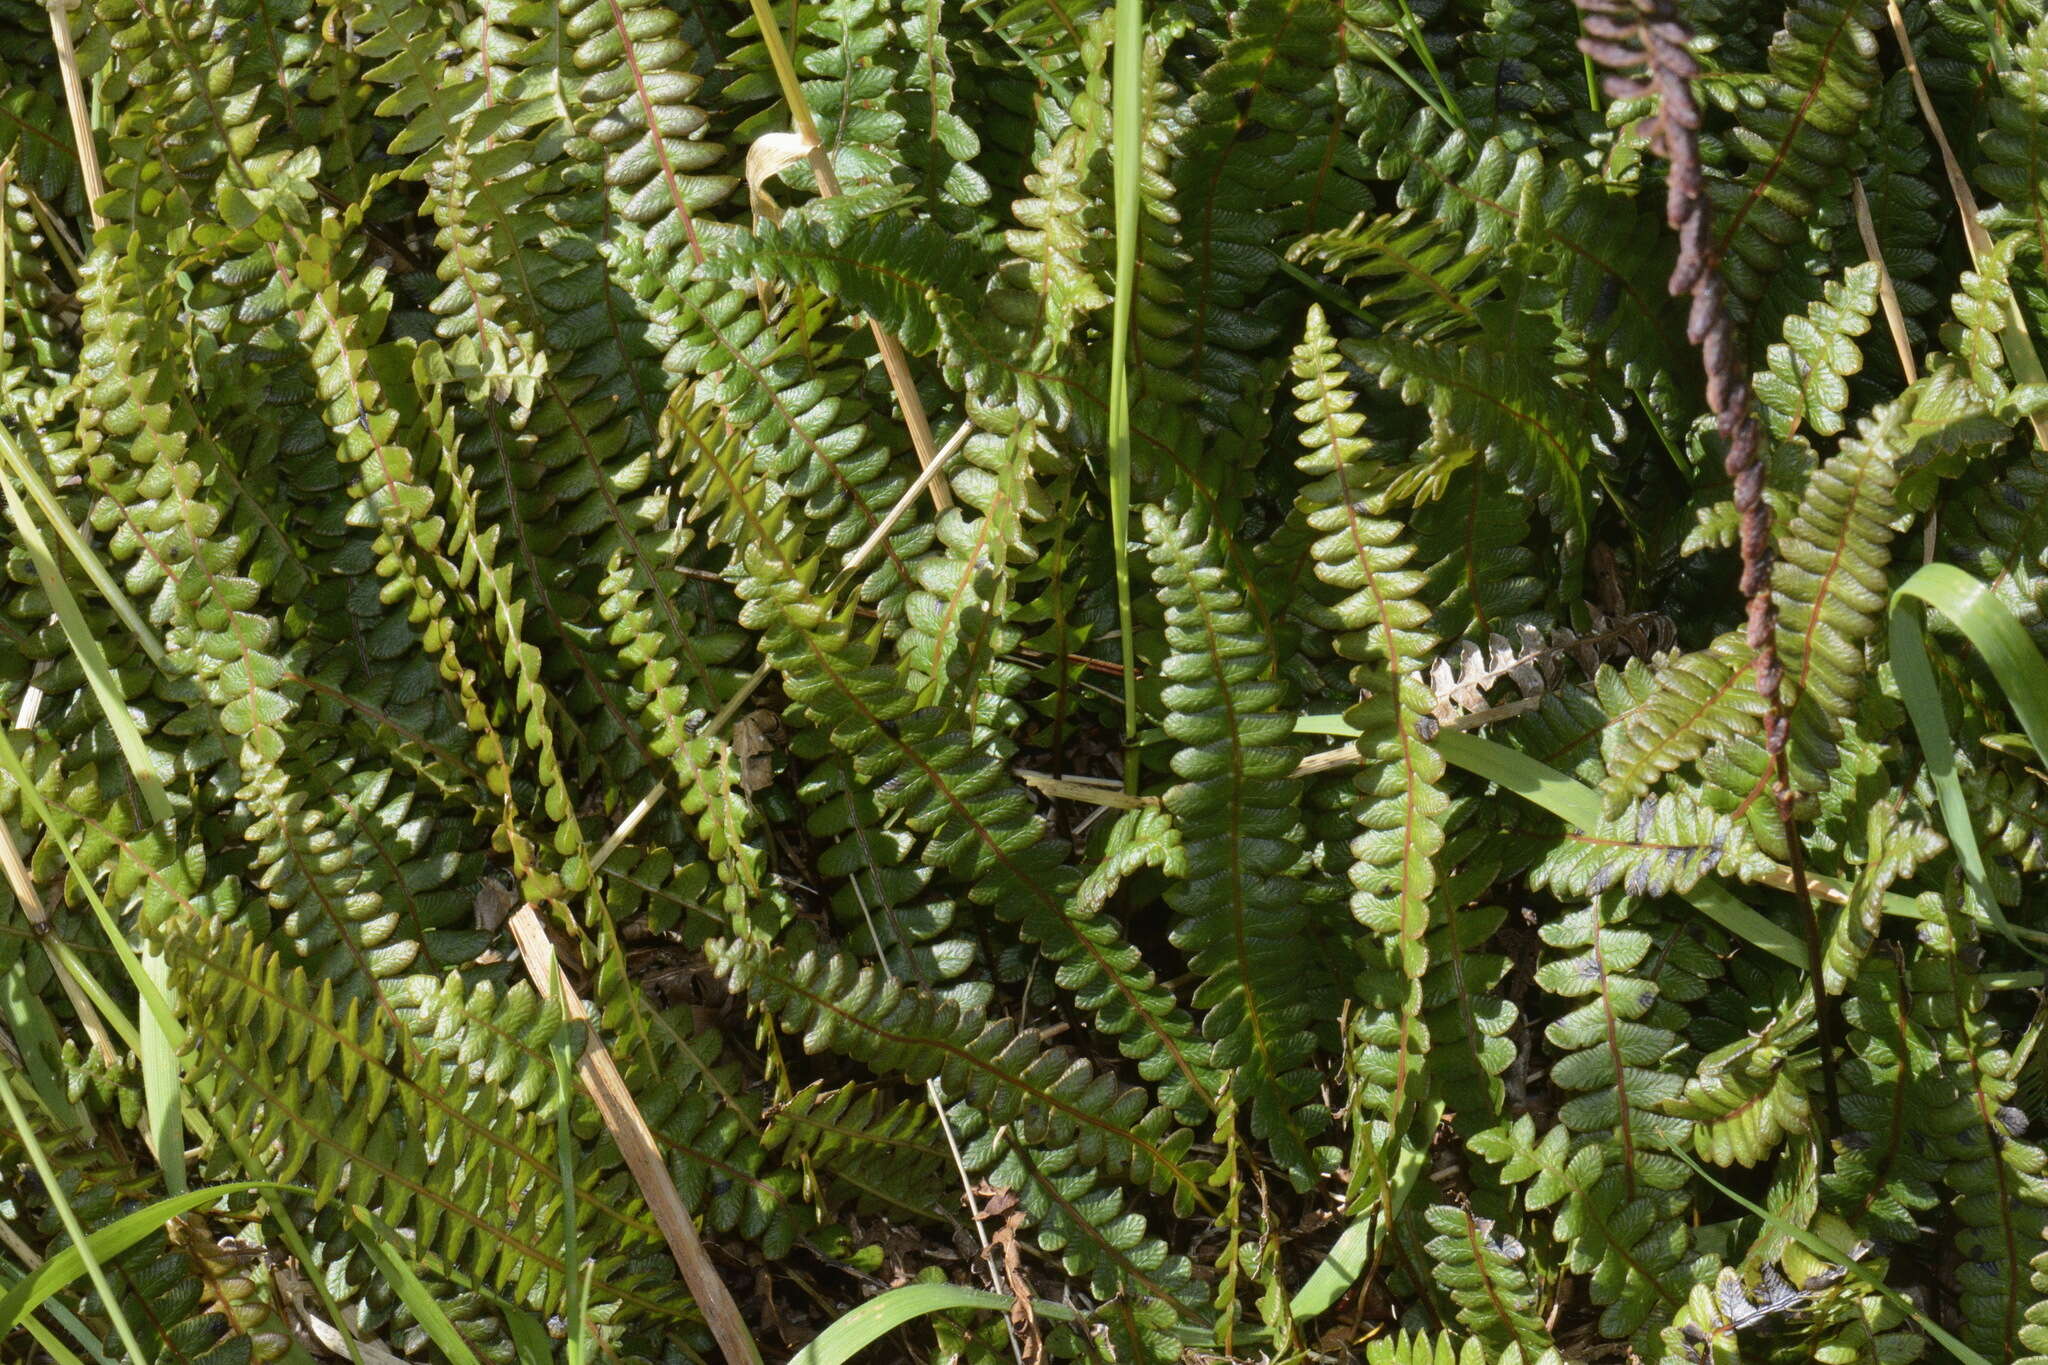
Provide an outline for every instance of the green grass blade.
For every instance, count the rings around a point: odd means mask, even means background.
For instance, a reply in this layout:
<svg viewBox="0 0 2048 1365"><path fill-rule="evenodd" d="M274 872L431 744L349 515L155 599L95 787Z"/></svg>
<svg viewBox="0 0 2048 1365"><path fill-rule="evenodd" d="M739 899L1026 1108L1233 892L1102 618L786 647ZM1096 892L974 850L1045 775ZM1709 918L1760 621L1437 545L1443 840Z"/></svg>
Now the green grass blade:
<svg viewBox="0 0 2048 1365"><path fill-rule="evenodd" d="M453 1365L482 1365L470 1347L407 1261L397 1235L380 1217L359 1205L350 1205L350 1211L358 1225L358 1241L409 1309L420 1326Z"/></svg>
<svg viewBox="0 0 2048 1365"><path fill-rule="evenodd" d="M241 1181L194 1189L164 1198L84 1235L42 1162L40 1145L23 1125L18 1103L6 1086L0 1084L0 1101L6 1104L22 1136L31 1146L31 1153L72 1238L72 1245L56 1253L0 1297L0 1336L4 1336L46 1300L75 1282L83 1274L90 1274L118 1323L118 1308L109 1295L99 1267L163 1228L169 1220L205 1208L232 1194L255 1191L311 1193L300 1187L259 1180Z"/></svg>
<svg viewBox="0 0 2048 1365"><path fill-rule="evenodd" d="M0 1015L15 1042L24 1072L38 1100L53 1121L75 1132L84 1131L87 1121L82 1111L70 1101L57 1060L62 1054L60 1030L43 1001L28 985L28 959L18 957L0 977Z"/></svg>
<svg viewBox="0 0 2048 1365"><path fill-rule="evenodd" d="M1108 419L1110 514L1117 596L1125 733L1125 786L1133 794L1138 789L1139 765L1135 745L1138 728L1135 637L1129 556L1131 478L1131 427L1129 363L1140 225L1144 28L1143 0L1116 0L1113 54L1112 148L1116 255L1111 344L1111 365Z"/></svg>
<svg viewBox="0 0 2048 1365"><path fill-rule="evenodd" d="M146 1359L107 1278L100 1258L58 1181L41 1144L20 1105L9 1077L0 1073L0 1105L4 1107L73 1245L66 1250L76 1253L78 1266L90 1277L101 1298L131 1362ZM7 1307L19 1296L24 1303L35 1296L29 1286L39 1283L62 1258L53 1257L0 1302L0 1322L5 1322ZM76 1273L53 1281L53 1289L76 1278Z"/></svg>
<svg viewBox="0 0 2048 1365"><path fill-rule="evenodd" d="M585 1297L575 1275L575 1268L582 1263L577 1231L577 1194L575 1168L575 1141L572 1124L573 1103L577 1091L573 1076L571 1028L566 1019L558 1026L549 1044L556 1089L556 1153L562 1190L564 1265L569 1271L569 1283L565 1288L564 1317L570 1329L565 1352L569 1365L583 1365L590 1358L588 1325L583 1316Z"/></svg>
<svg viewBox="0 0 2048 1365"><path fill-rule="evenodd" d="M56 1365L83 1365L82 1361L37 1320L31 1317L22 1326ZM104 1355L95 1358L104 1361Z"/></svg>
<svg viewBox="0 0 2048 1365"><path fill-rule="evenodd" d="M86 674L93 694L114 733L152 821L168 823L175 815L160 778L121 695L102 648L34 520L24 506L11 478L0 474L0 486L20 543L29 555L70 646ZM142 1018L141 1062L148 1136L169 1188L174 1194L185 1189L184 1133L180 1073L172 1038L151 1013ZM142 968L160 994L166 994L167 969L154 953L142 954Z"/></svg>
<svg viewBox="0 0 2048 1365"><path fill-rule="evenodd" d="M1955 766L1955 747L1925 644L1924 608L1937 609L1965 635L1989 668L2038 755L2048 753L2048 665L2010 610L1982 582L1960 568L1944 563L1924 565L1893 593L1889 609L1892 662L1900 693L1916 732L1945 829L1971 891L1993 926L2010 937L2017 937L1990 889L1987 868Z"/></svg>
<svg viewBox="0 0 2048 1365"><path fill-rule="evenodd" d="M66 516L56 498L11 434L0 426L0 456L58 539L87 575L99 593L155 663L163 665L166 655L160 640L135 609L126 592L120 588L105 565Z"/></svg>
<svg viewBox="0 0 2048 1365"><path fill-rule="evenodd" d="M912 1284L890 1290L846 1312L790 1358L788 1365L844 1365L870 1344L888 1332L919 1317L942 1311L961 1309L984 1309L1006 1312L1014 1305L1010 1296L951 1284ZM1063 1305L1034 1300L1032 1307L1039 1316L1057 1322L1073 1322L1081 1315Z"/></svg>
<svg viewBox="0 0 2048 1365"><path fill-rule="evenodd" d="M1442 732L1434 742L1446 761L1491 781L1567 821L1582 831L1591 831L1601 819L1601 800L1594 790L1517 751L1485 739L1454 732ZM1761 951L1804 970L1807 959L1804 941L1743 903L1719 883L1704 878L1682 897L1713 921Z"/></svg>

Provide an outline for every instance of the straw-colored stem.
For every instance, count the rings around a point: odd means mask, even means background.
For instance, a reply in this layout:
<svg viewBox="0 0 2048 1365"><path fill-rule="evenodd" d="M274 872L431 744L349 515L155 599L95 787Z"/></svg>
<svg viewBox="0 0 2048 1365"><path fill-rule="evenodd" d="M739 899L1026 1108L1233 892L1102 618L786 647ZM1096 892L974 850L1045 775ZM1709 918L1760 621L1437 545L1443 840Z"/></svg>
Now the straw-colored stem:
<svg viewBox="0 0 2048 1365"><path fill-rule="evenodd" d="M842 192L797 77L787 46L765 0L749 1L797 132L807 146L807 158L822 197L835 198ZM870 327L921 467L930 470L938 458L929 423L903 348L880 323L870 318ZM934 478L928 488L936 510L942 512L955 505L950 489L942 478Z"/></svg>
<svg viewBox="0 0 2048 1365"><path fill-rule="evenodd" d="M97 205L106 191L90 119L89 108L70 32L69 9L61 0L49 0L48 9L59 71L63 86L83 185L87 196L94 231L106 225Z"/></svg>
<svg viewBox="0 0 2048 1365"><path fill-rule="evenodd" d="M584 1001L563 976L537 909L529 902L516 911L508 925L518 945L523 965L542 998L559 997L566 1018L590 1024L587 1044L577 1063L578 1076L613 1138L670 1249L674 1260L729 1365L761 1365L761 1356L730 1293L713 1266L643 1116L591 1020Z"/></svg>

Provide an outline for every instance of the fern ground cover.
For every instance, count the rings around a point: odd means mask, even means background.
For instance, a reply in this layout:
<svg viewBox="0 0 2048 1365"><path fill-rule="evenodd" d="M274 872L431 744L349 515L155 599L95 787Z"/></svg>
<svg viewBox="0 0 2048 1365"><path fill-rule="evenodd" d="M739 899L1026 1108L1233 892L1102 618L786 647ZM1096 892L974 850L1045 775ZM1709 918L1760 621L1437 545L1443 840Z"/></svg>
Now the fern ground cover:
<svg viewBox="0 0 2048 1365"><path fill-rule="evenodd" d="M0 0L0 1165L0 1355L44 1362L1095 1362L1997 1362L2048 1359L2048 910L2048 23L2039 0L791 0Z"/></svg>

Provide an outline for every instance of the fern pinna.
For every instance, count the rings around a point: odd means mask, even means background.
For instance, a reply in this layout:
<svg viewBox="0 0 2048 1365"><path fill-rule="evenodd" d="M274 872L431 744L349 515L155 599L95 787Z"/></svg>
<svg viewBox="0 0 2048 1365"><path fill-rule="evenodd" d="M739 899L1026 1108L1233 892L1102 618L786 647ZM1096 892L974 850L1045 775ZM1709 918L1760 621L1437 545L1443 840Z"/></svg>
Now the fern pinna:
<svg viewBox="0 0 2048 1365"><path fill-rule="evenodd" d="M2037 996L2048 836L2042 329L2048 322L2048 22L2037 3L1620 0L818 3L94 0L0 7L0 1090L0 1280L11 1358L758 1361L890 1323L877 1358L968 1362L1775 1360L2048 1359L2048 1054Z"/></svg>

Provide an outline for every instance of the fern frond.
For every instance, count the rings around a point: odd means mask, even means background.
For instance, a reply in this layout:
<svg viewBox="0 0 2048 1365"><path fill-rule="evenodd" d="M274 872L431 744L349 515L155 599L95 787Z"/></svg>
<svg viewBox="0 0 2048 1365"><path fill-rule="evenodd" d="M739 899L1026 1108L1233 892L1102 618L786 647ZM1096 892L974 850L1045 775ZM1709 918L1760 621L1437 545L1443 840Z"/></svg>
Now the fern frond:
<svg viewBox="0 0 2048 1365"><path fill-rule="evenodd" d="M1325 1118L1299 1112L1318 1087L1308 1064L1315 1042L1312 1023L1332 985L1297 956L1307 917L1295 868L1301 829L1299 789L1291 776L1301 754L1285 709L1287 685L1272 677L1274 652L1209 546L1216 534L1201 517L1168 505L1146 508L1144 520L1166 628L1164 730L1179 745L1170 763L1180 781L1162 798L1180 833L1187 878L1167 894L1178 916L1171 936L1205 980L1193 996L1217 1065L1234 1067L1254 1135L1269 1140L1277 1157L1305 1182L1313 1169L1309 1145Z"/></svg>
<svg viewBox="0 0 2048 1365"><path fill-rule="evenodd" d="M1755 729L1765 709L1752 684L1754 656L1737 630L1718 637L1708 648L1676 657L1657 670L1653 691L1621 720L1601 733L1602 758L1608 775L1602 786L1606 814L1612 818L1666 775L1701 756L1709 745Z"/></svg>
<svg viewBox="0 0 2048 1365"><path fill-rule="evenodd" d="M1344 354L1405 402L1426 409L1431 422L1427 454L1481 453L1492 471L1532 497L1574 545L1583 541L1586 516L1581 479L1594 456L1596 427L1585 399L1520 353L1439 341L1384 338L1344 344Z"/></svg>
<svg viewBox="0 0 2048 1365"><path fill-rule="evenodd" d="M1763 299L1775 279L1807 251L1808 224L1818 204L1838 192L1845 175L1863 159L1856 135L1881 86L1876 37L1885 22L1881 8L1864 0L1796 0L1785 11L1785 25L1770 42L1766 73L1752 83L1751 102L1730 136L1746 163L1738 178L1709 181L1708 192L1715 211L1719 261L1733 295L1752 304Z"/></svg>
<svg viewBox="0 0 2048 1365"><path fill-rule="evenodd" d="M1426 1244L1439 1280L1459 1306L1459 1321L1494 1348L1519 1347L1525 1361L1539 1360L1551 1347L1549 1335L1539 1320L1536 1293L1527 1271L1517 1264L1526 1258L1526 1249L1515 1238L1497 1232L1490 1220L1474 1217L1468 1210L1439 1204L1425 1210L1424 1219L1438 1235Z"/></svg>
<svg viewBox="0 0 2048 1365"><path fill-rule="evenodd" d="M1313 309L1293 363L1305 454L1296 463L1314 481L1298 496L1298 511L1319 537L1312 550L1318 580L1348 595L1330 609L1340 628L1337 651L1355 663L1354 682L1371 697L1348 713L1365 766L1357 779L1354 813L1360 829L1351 846L1352 916L1389 941L1388 959L1396 974L1399 1001L1381 1001L1401 1022L1382 1044L1392 1048L1390 1106L1396 1112L1404 1106L1414 1040L1408 1030L1421 1011L1421 983L1429 966L1425 940L1430 924L1447 801L1438 788L1445 766L1429 744L1431 699L1422 680L1423 660L1434 642L1425 632L1429 609L1416 598L1422 575L1407 567L1413 550L1400 542L1400 527L1376 514L1366 482L1363 416L1352 411L1355 400L1342 383L1337 348L1319 309Z"/></svg>
<svg viewBox="0 0 2048 1365"><path fill-rule="evenodd" d="M1864 643L1875 632L1886 598L1893 497L1898 475L1899 442L1908 405L1901 402L1862 424L1856 437L1844 440L1841 452L1814 472L1791 520L1780 530L1773 588L1779 607L1779 651L1784 660L1788 693L1794 700L1794 725L1837 740L1863 691Z"/></svg>
<svg viewBox="0 0 2048 1365"><path fill-rule="evenodd" d="M1038 1154L1065 1153L1085 1167L1120 1176L1188 1206L1204 1202L1199 1188L1205 1165L1189 1156L1192 1134L1176 1126L1168 1109L1153 1106L1141 1089L1125 1086L1065 1048L1046 1047L1034 1032L916 993L845 955L812 949L798 959L734 939L709 947L716 968L791 1033L802 1032L807 1051L833 1050L915 1082L938 1079L948 1095L985 1116L985 1126L1002 1126Z"/></svg>
<svg viewBox="0 0 2048 1365"><path fill-rule="evenodd" d="M1614 1338L1657 1327L1683 1304L1686 1293L1684 1262L1690 1239L1683 1221L1684 1198L1675 1192L1684 1185L1686 1167L1672 1155L1640 1152L1634 1161L1635 1189L1626 1191L1619 1172L1609 1169L1608 1145L1597 1140L1574 1144L1568 1129L1556 1126L1538 1139L1533 1119L1526 1116L1472 1139L1474 1153L1501 1166L1502 1180L1526 1187L1524 1199L1531 1210L1556 1209L1553 1235L1565 1248L1567 1265L1595 1275L1595 1302L1604 1306L1600 1330Z"/></svg>
<svg viewBox="0 0 2048 1365"><path fill-rule="evenodd" d="M1783 342L1772 344L1767 354L1767 369L1757 375L1754 388L1773 436L1782 440L1804 422L1816 435L1834 436L1843 430L1843 414L1849 403L1847 379L1862 370L1863 358L1855 339L1867 333L1878 306L1878 273L1875 264L1865 263L1828 282L1824 299L1809 306L1805 313L1785 318Z"/></svg>

